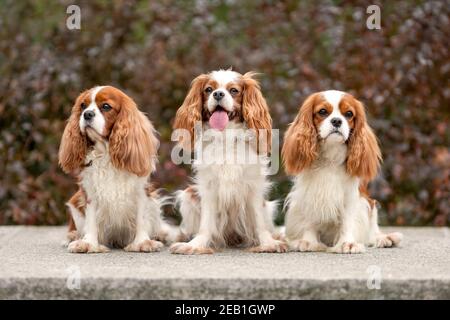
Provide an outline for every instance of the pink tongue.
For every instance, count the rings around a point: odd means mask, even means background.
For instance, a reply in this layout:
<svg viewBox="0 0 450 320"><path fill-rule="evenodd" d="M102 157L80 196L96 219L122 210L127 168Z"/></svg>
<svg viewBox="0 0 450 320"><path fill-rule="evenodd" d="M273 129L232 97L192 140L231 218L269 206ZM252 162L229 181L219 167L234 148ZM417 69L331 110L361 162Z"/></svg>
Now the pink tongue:
<svg viewBox="0 0 450 320"><path fill-rule="evenodd" d="M209 125L210 123L211 128L216 129L220 131L223 131L226 127L229 121L228 116L226 112L222 110L216 110L211 116L209 120Z"/></svg>

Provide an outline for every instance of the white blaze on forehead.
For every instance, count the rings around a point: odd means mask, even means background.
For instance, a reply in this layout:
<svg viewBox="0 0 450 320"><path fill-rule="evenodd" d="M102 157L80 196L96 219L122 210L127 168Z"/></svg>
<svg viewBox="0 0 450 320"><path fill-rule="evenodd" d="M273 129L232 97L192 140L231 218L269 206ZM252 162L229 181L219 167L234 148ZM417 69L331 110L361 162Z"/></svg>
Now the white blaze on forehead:
<svg viewBox="0 0 450 320"><path fill-rule="evenodd" d="M207 103L207 107L210 112L213 112L215 108L219 105L227 111L229 112L233 111L234 106L234 102L233 98L229 92L226 87L230 82L237 81L241 75L235 71L227 70L220 70L216 71L212 71L209 76L218 83L218 87L209 95ZM221 91L224 95L220 102L214 99L214 93L217 91Z"/></svg>
<svg viewBox="0 0 450 320"><path fill-rule="evenodd" d="M96 86L98 87L93 88L91 94L91 104L89 105L95 104L95 99L97 94L104 88L106 87L104 86Z"/></svg>
<svg viewBox="0 0 450 320"><path fill-rule="evenodd" d="M334 110L336 110L339 106L339 104L342 98L345 93L341 91L335 90L329 90L327 91L323 91L322 94L326 101L332 105Z"/></svg>
<svg viewBox="0 0 450 320"><path fill-rule="evenodd" d="M87 125L95 130L99 134L103 134L105 123L106 122L95 101L97 94L106 86L98 86L93 88L90 94L91 101L87 108L83 111L80 117L79 123L81 131L84 132ZM89 123L84 120L84 113L87 111L93 111L95 115Z"/></svg>
<svg viewBox="0 0 450 320"><path fill-rule="evenodd" d="M331 142L335 142L342 143L346 141L349 137L350 129L347 121L341 113L339 108L339 104L341 100L345 94L345 92L334 90L330 90L324 91L322 93L323 98L333 107L333 111L327 116L321 124L319 128L319 135L324 139L326 139ZM341 120L341 124L338 128L334 127L331 121L337 118ZM331 134L337 130L341 133L342 136Z"/></svg>
<svg viewBox="0 0 450 320"><path fill-rule="evenodd" d="M216 71L212 71L211 74L211 78L215 80L218 83L219 87L224 87L229 83L235 81L239 78L240 74L234 71L228 70L220 70Z"/></svg>

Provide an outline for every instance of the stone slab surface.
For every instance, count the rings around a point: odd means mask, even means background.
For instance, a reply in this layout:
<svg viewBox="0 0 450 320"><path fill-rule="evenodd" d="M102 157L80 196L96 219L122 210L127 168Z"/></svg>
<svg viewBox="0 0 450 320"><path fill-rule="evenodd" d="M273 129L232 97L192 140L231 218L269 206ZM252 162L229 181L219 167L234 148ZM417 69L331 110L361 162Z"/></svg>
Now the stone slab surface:
<svg viewBox="0 0 450 320"><path fill-rule="evenodd" d="M369 248L366 253L357 255L341 255L322 253L254 254L240 250L228 250L205 256L188 256L172 255L165 249L158 253L129 253L119 250L103 254L70 254L61 245L66 227L45 227L1 226L0 231L0 299L438 299L450 299L450 230L446 228L384 228L385 231L401 231L404 235L403 247L390 249ZM378 282L380 289L376 289Z"/></svg>

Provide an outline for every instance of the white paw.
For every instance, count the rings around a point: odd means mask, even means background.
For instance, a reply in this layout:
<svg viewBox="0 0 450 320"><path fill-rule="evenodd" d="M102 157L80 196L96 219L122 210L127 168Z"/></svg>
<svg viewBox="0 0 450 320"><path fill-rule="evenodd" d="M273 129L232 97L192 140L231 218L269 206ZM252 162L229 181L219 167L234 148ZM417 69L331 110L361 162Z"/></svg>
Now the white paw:
<svg viewBox="0 0 450 320"><path fill-rule="evenodd" d="M292 251L309 252L326 251L327 247L327 246L322 243L318 242L312 242L304 240L296 240L289 242L289 246Z"/></svg>
<svg viewBox="0 0 450 320"><path fill-rule="evenodd" d="M281 242L286 242L286 238L284 234L280 232L276 232L272 234L272 237L276 240L283 241Z"/></svg>
<svg viewBox="0 0 450 320"><path fill-rule="evenodd" d="M344 243L339 243L333 247L327 250L328 252L344 254L354 254L361 253L365 252L365 248L363 244L352 242L342 242Z"/></svg>
<svg viewBox="0 0 450 320"><path fill-rule="evenodd" d="M403 239L403 235L401 233L395 232L394 233L384 234L377 235L376 240L376 247L378 248L382 248L398 246L402 239Z"/></svg>
<svg viewBox="0 0 450 320"><path fill-rule="evenodd" d="M284 253L288 251L288 246L286 242L278 240L273 240L273 241L266 243L264 243L258 246L250 248L249 251L255 253Z"/></svg>
<svg viewBox="0 0 450 320"><path fill-rule="evenodd" d="M82 240L77 240L71 242L68 247L69 252L74 253L104 253L110 251L106 246L98 244L93 244L89 242Z"/></svg>
<svg viewBox="0 0 450 320"><path fill-rule="evenodd" d="M128 252L154 252L159 251L163 247L163 243L159 241L147 239L147 240L142 241L137 243L132 243L125 247L124 250Z"/></svg>
<svg viewBox="0 0 450 320"><path fill-rule="evenodd" d="M170 252L174 254L194 255L207 254L212 254L214 253L213 249L206 247L204 247L194 246L188 243L180 242L178 242L173 244L170 248Z"/></svg>

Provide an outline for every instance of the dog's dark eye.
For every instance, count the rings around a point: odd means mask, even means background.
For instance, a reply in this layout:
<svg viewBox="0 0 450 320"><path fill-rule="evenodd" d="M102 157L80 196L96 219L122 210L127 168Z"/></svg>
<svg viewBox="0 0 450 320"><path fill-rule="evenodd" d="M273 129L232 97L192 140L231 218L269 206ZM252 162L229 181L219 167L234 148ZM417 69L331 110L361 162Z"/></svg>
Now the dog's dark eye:
<svg viewBox="0 0 450 320"><path fill-rule="evenodd" d="M112 108L109 104L105 103L104 103L101 108L103 109L101 110L108 111L112 109Z"/></svg>
<svg viewBox="0 0 450 320"><path fill-rule="evenodd" d="M345 117L349 119L353 117L353 112L352 111L348 111L345 113Z"/></svg>
<svg viewBox="0 0 450 320"><path fill-rule="evenodd" d="M238 94L240 92L235 88L231 88L230 91L231 94L234 95Z"/></svg>
<svg viewBox="0 0 450 320"><path fill-rule="evenodd" d="M205 90L206 93L211 93L213 90L213 88L211 87L207 87Z"/></svg>
<svg viewBox="0 0 450 320"><path fill-rule="evenodd" d="M328 113L326 109L322 108L323 109L320 109L318 113L322 116L326 116Z"/></svg>
<svg viewBox="0 0 450 320"><path fill-rule="evenodd" d="M86 107L87 107L85 103L81 103L81 105L80 105L82 110L86 109Z"/></svg>

